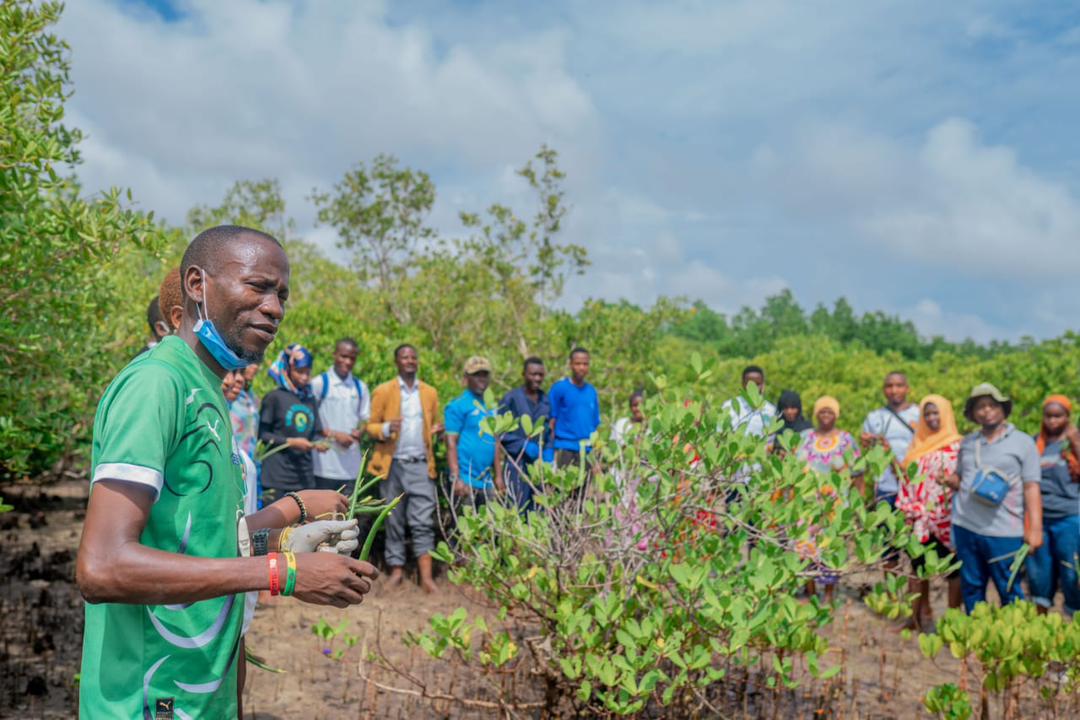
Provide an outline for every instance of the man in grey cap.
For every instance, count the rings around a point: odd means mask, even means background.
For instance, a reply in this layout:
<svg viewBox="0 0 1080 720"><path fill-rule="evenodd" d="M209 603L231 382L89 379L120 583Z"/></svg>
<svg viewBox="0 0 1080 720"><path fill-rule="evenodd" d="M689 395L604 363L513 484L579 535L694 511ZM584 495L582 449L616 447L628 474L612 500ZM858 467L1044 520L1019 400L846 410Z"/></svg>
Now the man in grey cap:
<svg viewBox="0 0 1080 720"><path fill-rule="evenodd" d="M964 416L981 428L965 437L959 451L957 473L946 479L946 483L956 491L953 502L953 536L957 558L961 561L961 587L966 610L969 614L978 602L985 601L987 583L992 580L1004 605L1023 598L1022 588L1015 580L1010 584L1011 560L1025 542L1034 550L1042 545L1042 509L1040 488L1041 474L1039 454L1032 438L1006 421L1012 410L1012 401L993 385L984 382L973 389L965 405Z"/></svg>
<svg viewBox="0 0 1080 720"><path fill-rule="evenodd" d="M503 490L500 449L493 436L481 430L483 419L496 416L496 407L487 407L484 396L490 384L492 365L486 357L472 356L466 362L464 368L465 391L447 406L445 412L445 429L447 445L447 458L455 497L471 499L475 506L482 505L493 492Z"/></svg>

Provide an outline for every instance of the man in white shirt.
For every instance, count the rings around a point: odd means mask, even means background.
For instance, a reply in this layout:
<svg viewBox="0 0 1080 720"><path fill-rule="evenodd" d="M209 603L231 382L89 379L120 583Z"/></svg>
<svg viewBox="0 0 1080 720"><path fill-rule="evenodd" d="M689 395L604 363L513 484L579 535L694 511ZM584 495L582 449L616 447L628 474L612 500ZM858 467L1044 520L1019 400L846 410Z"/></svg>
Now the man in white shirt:
<svg viewBox="0 0 1080 720"><path fill-rule="evenodd" d="M915 434L914 427L921 417L918 405L907 401L910 390L906 374L894 370L886 376L883 387L887 405L870 412L863 424L861 440L864 447L880 444L899 462L905 457ZM895 501L898 490L898 479L891 463L878 479L875 496L879 502L885 502L895 509Z"/></svg>
<svg viewBox="0 0 1080 720"><path fill-rule="evenodd" d="M352 374L358 355L358 344L351 338L342 338L335 347L333 368L312 379L312 391L317 403L321 425L327 437L333 443L327 453L313 453L316 488L336 490L344 484L346 494L350 493L360 468L361 456L359 445L364 426L370 416L371 397L366 385Z"/></svg>
<svg viewBox="0 0 1080 720"><path fill-rule="evenodd" d="M776 406L764 399L765 387L765 372L759 365L749 365L742 371L741 384L744 392L735 398L724 403L721 411L730 414L733 431L752 436L764 438L777 415ZM735 483L747 484L754 472L760 470L760 464L743 464L732 478ZM744 393L751 383L756 386L763 399L760 408L754 409ZM727 500L729 504L738 499L735 489L728 492Z"/></svg>
<svg viewBox="0 0 1080 720"><path fill-rule="evenodd" d="M764 437L777 415L776 407L765 399L759 408L754 409L745 395L741 394L735 398L726 402L722 409L731 415L733 429L753 436ZM743 370L741 384L744 390L752 383L757 386L760 394L764 397L765 389L765 372L760 366L750 365Z"/></svg>

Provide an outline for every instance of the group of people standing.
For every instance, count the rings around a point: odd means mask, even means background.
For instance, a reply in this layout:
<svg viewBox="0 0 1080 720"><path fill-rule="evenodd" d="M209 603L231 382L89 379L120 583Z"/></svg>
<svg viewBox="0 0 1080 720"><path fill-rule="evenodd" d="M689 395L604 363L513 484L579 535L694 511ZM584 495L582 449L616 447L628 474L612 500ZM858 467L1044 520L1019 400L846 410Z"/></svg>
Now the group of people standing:
<svg viewBox="0 0 1080 720"><path fill-rule="evenodd" d="M369 393L367 385L352 373L358 354L357 342L345 337L336 343L332 367L312 378L314 358L306 348L290 345L268 369L277 386L259 405L249 389L256 367L238 373L232 387L224 386L238 446L253 456L258 440L271 449L283 443L289 448L268 458L261 469L262 487L278 492L308 488L349 488L360 468L362 436L375 441L369 471L387 478L380 486L384 499L406 494L405 512L393 514L387 527L386 557L392 584L400 583L409 536L425 590L434 591L430 565L437 500L434 444L444 438L452 497L479 507L497 493L506 493L521 509L532 510L534 488L528 480L528 465L545 459L559 466L578 463L601 423L596 389L587 381L591 355L580 347L569 355L569 373L545 392L546 364L536 356L524 361L521 385L506 393L496 410L485 406L484 395L491 382L492 364L484 357L470 357L463 369L464 392L440 411L438 391L417 379L417 348L405 344L393 351L397 376ZM1071 421L1072 401L1054 394L1044 402L1042 429L1033 439L1008 422L1013 402L992 384L976 385L965 403L962 415L980 429L962 436L950 400L932 393L912 403L908 379L903 372L890 372L882 385L885 404L867 414L859 438L839 428L840 402L830 395L816 399L807 420L799 393L790 390L755 409L743 394L723 405L736 430L764 437L779 420L777 435L798 432L797 456L816 472L841 472L862 494L867 492L863 474L853 464L864 450L879 444L891 458L872 489L874 499L903 513L919 541L942 557L952 552L961 567L947 577L949 606L971 608L984 598L990 581L1006 604L1025 595L1019 582L1010 582L1010 562L1026 541L1031 551L1025 567L1029 594L1040 608L1051 608L1057 589L1063 592L1065 611L1071 615L1080 605L1077 567L1080 536L1080 434ZM522 423L498 441L479 430L484 419L507 411L544 429L531 437ZM916 576L925 559L912 556L912 592L917 594L912 624L924 627L931 619L928 580ZM622 443L634 425L644 421L642 392L629 398L630 415L614 422L611 438ZM765 371L750 365L742 372L742 385L765 391ZM820 580L829 594L836 577L824 574ZM899 556L886 557L888 567L896 568Z"/></svg>
<svg viewBox="0 0 1080 720"><path fill-rule="evenodd" d="M986 598L987 585L992 581L1003 604L1025 597L1021 584L1010 577L1012 562L1026 542L1030 550L1025 567L1029 594L1042 612L1053 606L1057 589L1062 590L1065 613L1071 616L1080 606L1078 568L1080 545L1080 432L1071 421L1072 402L1064 395L1051 395L1043 402L1041 431L1032 438L1008 422L1014 406L1009 397L989 382L975 386L964 403L963 416L978 428L964 436L959 431L951 402L939 394L929 394L916 404L909 400L910 386L903 372L890 372L883 382L884 405L867 414L858 439L837 427L841 409L837 399L825 395L814 402L810 421L803 416L802 401L796 391L783 391L776 406L766 402L755 410L743 396L727 404L735 429L764 437L776 417L781 423L778 433L799 432L798 455L813 471L842 474L862 493L868 492L862 473L854 463L867 448L880 444L888 453L889 463L872 488L874 499L903 513L918 540L942 558L952 552L961 567L948 576L950 607L964 606L968 612ZM932 622L928 580L916 577L925 558L911 557L913 574L911 591L918 594L911 625L925 628ZM743 373L743 387L753 382L763 394L766 380L762 368L750 365ZM899 557L886 557L887 565L895 569ZM826 574L823 583L836 582Z"/></svg>
<svg viewBox="0 0 1080 720"><path fill-rule="evenodd" d="M544 360L533 356L523 362L522 383L504 396L497 409L487 407L484 396L491 382L492 365L486 357L472 356L463 364L463 393L441 409L438 390L418 379L419 353L413 345L403 344L392 352L397 376L372 390L353 374L359 348L355 339L343 338L336 343L331 368L313 377L314 355L301 345L290 345L271 363L268 373L278 386L258 402L250 388L259 367L254 365L227 376L222 386L229 404L237 446L253 457L266 456L259 470L261 490L273 495L309 489L351 491L362 465L361 439L366 435L373 443L366 471L384 478L378 488L384 501L405 494L401 510L390 515L386 522L385 560L390 569L389 586L402 583L408 540L417 562L422 589L434 593L431 556L435 541L435 513L437 502L435 445L444 441L452 496L456 502L480 506L502 492L525 511L533 509L533 486L528 480L528 466L543 459L562 465L578 462L582 453L591 452L591 438L600 425L599 397L588 381L589 351L576 347L569 357L570 374L545 391L547 369ZM528 434L522 422L498 441L480 430L484 419L506 412L527 417L540 431Z"/></svg>
<svg viewBox="0 0 1080 720"><path fill-rule="evenodd" d="M87 603L80 683L80 717L240 717L252 594L263 592L341 608L362 603L380 572L351 554L360 546L357 520L322 519L346 512L349 500L329 486L354 480L360 461L358 444L366 434L374 443L368 470L381 477L383 498L406 494L406 505L390 516L385 549L392 582L401 582L406 537L410 535L425 589L430 590L436 444L445 438L454 496L479 505L503 489L527 508L527 466L533 462L580 463L588 453L600 423L598 393L588 382L590 354L580 347L570 352L570 373L545 392L546 367L538 357L524 361L522 385L504 396L500 407L541 428L540 433L510 433L499 441L476 430L493 411L483 400L493 369L485 358L471 357L463 367L465 390L441 412L437 391L419 380L417 348L404 344L395 349L396 377L371 391L352 374L358 347L348 338L336 344L333 367L313 378L313 353L294 344L281 353L268 369L277 387L259 402L249 387L284 318L292 267L279 240L251 227L217 226L196 235L164 285L149 324L160 341L122 369L103 393L95 415L89 500L77 557L76 582ZM961 438L946 399L930 395L914 406L903 374L892 372L885 382L886 405L868 418L859 443L836 427L841 405L832 398L817 399L808 422L797 397L786 393L777 407L756 408L743 397L728 404L734 426L748 432L800 432L797 453L811 467L860 479L851 459L873 442L885 446L897 461L873 491L908 516L922 539L954 551L961 563L960 586L967 609L983 598L991 580L1006 603L1022 595L1019 587L1009 587L1005 559L1026 541L1035 552L1028 562L1029 590L1041 607L1049 608L1060 585L1069 614L1080 607L1076 571L1080 435L1071 424L1071 401L1059 395L1046 398L1040 435L1032 439L1010 424L1011 399L989 384L973 388L963 413L979 429ZM263 485L286 491L259 510L252 503L256 470L250 454L263 455ZM641 395L633 396L630 417L615 424L615 436L626 438L644 419ZM766 386L761 368L747 368L742 383ZM237 437L226 431L231 417Z"/></svg>
<svg viewBox="0 0 1080 720"><path fill-rule="evenodd" d="M1071 421L1072 402L1064 395L1052 395L1044 402L1041 432L1031 438L1007 421L1014 407L1009 397L991 384L976 385L964 405L963 416L979 428L965 436L960 433L951 401L935 393L912 403L908 379L903 372L890 372L882 385L885 404L867 414L859 438L837 427L842 407L834 396L818 397L807 420L799 393L786 389L777 400L754 409L743 394L723 405L736 430L764 437L776 418L781 424L777 434L799 433L798 455L813 471L844 474L860 492L867 493L863 474L853 466L860 453L877 444L889 452L890 462L872 487L874 500L903 512L918 540L941 557L953 553L961 567L947 576L949 606L971 609L984 598L991 581L1005 604L1025 596L1021 584L1011 577L1012 560L1025 542L1031 550L1024 567L1030 596L1041 609L1050 608L1060 588L1068 615L1080 608L1080 432ZM251 418L252 398L241 395L231 406L238 441L246 450L257 439L296 445L262 470L267 488L337 487L354 479L360 463L359 436L366 431L377 441L371 469L387 473L386 498L405 491L413 508L388 528L387 562L398 569L404 562L405 526L409 527L417 556L423 558L433 545L432 515L436 503L431 439L444 435L454 495L479 505L496 492L506 491L524 510L533 508L533 488L526 478L527 467L544 453L559 466L577 462L600 424L597 390L587 382L590 354L579 347L569 357L569 375L544 392L545 362L533 356L524 362L522 384L505 395L497 410L542 423L554 420L540 438L529 438L520 425L498 443L478 430L483 419L497 412L484 407L483 396L490 382L491 366L485 358L470 358L464 369L465 392L446 407L443 424L418 420L438 417L438 393L426 385L427 401L418 403L409 391L415 381L416 350L404 345L394 354L399 377L375 390L386 399L400 390L401 403L382 401L376 418L365 385L350 374L358 353L355 341L344 339L335 348L333 368L307 383L312 357L303 348L289 348L275 364L270 376L294 378L264 399L256 436ZM912 624L921 628L931 621L928 580L916 577L925 560L912 556L912 592L917 594ZM622 443L633 425L644 421L642 392L630 396L630 415L614 422L611 440ZM751 365L742 374L742 387L754 384L764 394L765 372ZM829 594L836 577L825 574L819 579ZM896 568L899 556L886 557L887 566ZM422 578L429 578L426 561L421 561Z"/></svg>

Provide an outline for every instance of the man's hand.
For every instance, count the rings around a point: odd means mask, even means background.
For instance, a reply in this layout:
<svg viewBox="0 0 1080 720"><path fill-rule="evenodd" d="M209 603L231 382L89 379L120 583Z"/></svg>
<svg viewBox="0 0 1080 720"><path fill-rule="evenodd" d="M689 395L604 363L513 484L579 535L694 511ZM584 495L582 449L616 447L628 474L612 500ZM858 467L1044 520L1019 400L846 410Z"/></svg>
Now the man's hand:
<svg viewBox="0 0 1080 720"><path fill-rule="evenodd" d="M322 551L348 555L359 546L357 519L342 521L317 521L294 528L288 538L287 545L280 549L300 553L312 553L320 550L320 545L327 545Z"/></svg>
<svg viewBox="0 0 1080 720"><path fill-rule="evenodd" d="M943 484L954 491L958 491L961 483L961 477L956 473L952 473L945 477L942 481Z"/></svg>
<svg viewBox="0 0 1080 720"><path fill-rule="evenodd" d="M860 443L864 448L872 446L876 442L879 440L879 436L869 433L863 432L860 437Z"/></svg>
<svg viewBox="0 0 1080 720"><path fill-rule="evenodd" d="M445 424L440 423L433 424L431 429L432 435L438 435L444 432L445 428Z"/></svg>
<svg viewBox="0 0 1080 720"><path fill-rule="evenodd" d="M312 520L326 514L335 513L347 513L349 506L349 499L336 491L330 490L303 490L298 493L308 511L308 515Z"/></svg>
<svg viewBox="0 0 1080 720"><path fill-rule="evenodd" d="M306 438L300 437L295 437L286 439L286 444L292 449L307 452L314 449L314 444Z"/></svg>
<svg viewBox="0 0 1080 720"><path fill-rule="evenodd" d="M1029 545L1032 552L1040 548L1043 543L1043 535L1042 528L1029 527L1024 530L1024 541Z"/></svg>
<svg viewBox="0 0 1080 720"><path fill-rule="evenodd" d="M469 489L459 477L453 480L453 495L456 497L467 497L469 494Z"/></svg>
<svg viewBox="0 0 1080 720"><path fill-rule="evenodd" d="M334 431L330 431L329 436L337 443L345 448L349 448L354 443L354 439L350 434Z"/></svg>
<svg viewBox="0 0 1080 720"><path fill-rule="evenodd" d="M305 602L342 608L361 603L364 595L371 591L371 583L378 575L377 569L369 563L355 560L350 557L327 553L308 553L296 555L296 583L293 595L300 600Z"/></svg>
<svg viewBox="0 0 1080 720"><path fill-rule="evenodd" d="M358 428L352 430L349 434L353 441L358 442L362 439L364 432L364 428Z"/></svg>
<svg viewBox="0 0 1080 720"><path fill-rule="evenodd" d="M400 434L401 429L402 425L402 419L398 418L399 419L389 420L388 423L390 432L392 435L396 435Z"/></svg>

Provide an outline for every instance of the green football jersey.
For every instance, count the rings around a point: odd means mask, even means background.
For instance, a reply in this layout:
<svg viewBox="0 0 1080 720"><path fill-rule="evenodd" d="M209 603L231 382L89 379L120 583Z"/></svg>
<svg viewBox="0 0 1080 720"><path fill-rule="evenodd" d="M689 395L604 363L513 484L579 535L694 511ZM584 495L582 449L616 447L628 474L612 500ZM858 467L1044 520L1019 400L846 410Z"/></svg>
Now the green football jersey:
<svg viewBox="0 0 1080 720"><path fill-rule="evenodd" d="M111 479L143 484L158 492L140 543L164 551L208 558L238 557L237 524L243 513L244 485L240 458L233 449L232 426L218 378L180 338L168 337L125 367L108 387L97 408L93 434L92 481ZM237 711L236 667L244 603L243 594L181 605L86 604L79 715L84 718L235 718Z"/></svg>

